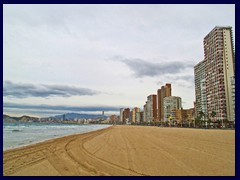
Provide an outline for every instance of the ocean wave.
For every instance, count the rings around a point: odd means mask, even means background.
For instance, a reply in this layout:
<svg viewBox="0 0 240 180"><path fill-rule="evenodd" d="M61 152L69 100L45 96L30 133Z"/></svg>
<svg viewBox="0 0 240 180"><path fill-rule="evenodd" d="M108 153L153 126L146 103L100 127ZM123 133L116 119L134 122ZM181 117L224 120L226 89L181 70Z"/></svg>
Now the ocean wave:
<svg viewBox="0 0 240 180"><path fill-rule="evenodd" d="M17 129L13 129L12 132L21 132L22 130Z"/></svg>
<svg viewBox="0 0 240 180"><path fill-rule="evenodd" d="M4 150L13 147L31 144L50 139L64 136L74 134L78 134L92 131L105 128L110 126L112 125L68 125L56 124L52 125L46 124L40 124L42 125L32 123L31 125L27 126L24 125L26 124L20 124L9 126L4 126L3 133L3 148Z"/></svg>

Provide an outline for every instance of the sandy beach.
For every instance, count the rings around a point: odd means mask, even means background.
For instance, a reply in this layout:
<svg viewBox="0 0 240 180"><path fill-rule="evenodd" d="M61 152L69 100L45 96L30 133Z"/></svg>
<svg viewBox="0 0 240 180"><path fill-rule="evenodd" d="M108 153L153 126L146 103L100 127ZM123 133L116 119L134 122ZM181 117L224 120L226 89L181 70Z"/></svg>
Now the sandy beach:
<svg viewBox="0 0 240 180"><path fill-rule="evenodd" d="M74 176L110 176L114 175L121 176L198 176L206 175L215 176L217 175L230 176L235 176L235 130L210 130L198 129L176 128L144 127L142 126L112 126L112 127L88 133L76 135L72 135L20 148L4 151L3 156L3 175L7 176L9 175L18 176L25 175Z"/></svg>

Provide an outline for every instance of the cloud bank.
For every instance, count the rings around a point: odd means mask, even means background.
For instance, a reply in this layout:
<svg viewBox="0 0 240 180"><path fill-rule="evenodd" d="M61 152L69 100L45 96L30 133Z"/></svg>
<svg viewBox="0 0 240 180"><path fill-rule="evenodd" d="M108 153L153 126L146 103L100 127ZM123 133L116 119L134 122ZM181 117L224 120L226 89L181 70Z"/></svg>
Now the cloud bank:
<svg viewBox="0 0 240 180"><path fill-rule="evenodd" d="M85 95L92 96L98 94L99 94L99 92L91 89L85 88L81 88L72 86L62 85L52 85L40 84L38 85L34 84L16 83L9 81L4 81L3 86L3 96L6 97L24 98L31 97L44 97L42 98L58 96L61 97L81 96L87 96Z"/></svg>
<svg viewBox="0 0 240 180"><path fill-rule="evenodd" d="M178 86L178 87L193 88L194 88L194 75L170 75L172 76L167 75L163 77L165 78L163 79L167 79L168 81L166 82L169 82ZM162 85L166 83L163 81L157 81L156 84L158 85Z"/></svg>
<svg viewBox="0 0 240 180"><path fill-rule="evenodd" d="M112 58L112 60L119 61L123 63L128 66L128 68L132 70L134 72L134 76L139 78L147 76L152 77L163 75L172 74L176 74L180 73L184 71L188 68L193 68L194 64L194 62L186 62L174 61L157 63L149 62L139 58L133 59L125 58L118 56L116 56Z"/></svg>
<svg viewBox="0 0 240 180"><path fill-rule="evenodd" d="M24 109L22 110L29 109L41 110L45 110L50 111L48 110L57 111L67 111L71 112L84 111L89 111L93 112L100 111L119 111L120 107L116 106L118 107L112 106L114 107L104 106L73 106L65 105L67 106L59 105L48 105L40 104L42 105L28 104L21 104L6 102L3 103L3 108L14 109Z"/></svg>

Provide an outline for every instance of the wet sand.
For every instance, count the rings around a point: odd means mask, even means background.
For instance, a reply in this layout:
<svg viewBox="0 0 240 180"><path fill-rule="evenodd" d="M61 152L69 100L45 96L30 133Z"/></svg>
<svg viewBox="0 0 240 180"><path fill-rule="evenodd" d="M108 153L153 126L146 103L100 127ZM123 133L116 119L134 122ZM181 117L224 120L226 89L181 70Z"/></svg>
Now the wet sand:
<svg viewBox="0 0 240 180"><path fill-rule="evenodd" d="M31 175L40 176L38 175L50 176L110 176L114 175L121 176L180 176L200 176L204 175L217 176L235 176L235 130L212 130L196 129L174 128L146 127L139 126L114 126L105 129L83 134L67 136L20 148L4 151L3 158L3 175L23 176Z"/></svg>

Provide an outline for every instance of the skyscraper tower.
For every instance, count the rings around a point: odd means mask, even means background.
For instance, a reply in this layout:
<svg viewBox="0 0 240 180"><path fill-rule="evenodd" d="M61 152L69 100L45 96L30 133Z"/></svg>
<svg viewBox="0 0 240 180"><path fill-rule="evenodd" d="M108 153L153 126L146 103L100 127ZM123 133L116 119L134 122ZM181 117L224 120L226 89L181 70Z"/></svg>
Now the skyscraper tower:
<svg viewBox="0 0 240 180"><path fill-rule="evenodd" d="M139 111L140 113L140 108L136 107L135 106L132 110L132 122L135 123L136 123L136 115Z"/></svg>
<svg viewBox="0 0 240 180"><path fill-rule="evenodd" d="M125 108L123 112L123 123L125 124L129 122L130 113L130 109L129 108Z"/></svg>
<svg viewBox="0 0 240 180"><path fill-rule="evenodd" d="M123 123L123 116L124 108L120 108L120 122Z"/></svg>
<svg viewBox="0 0 240 180"><path fill-rule="evenodd" d="M235 76L235 63L233 47L232 28L228 26L222 27L216 26L204 39L204 57L203 66L204 74L205 78L204 78L206 89L206 97L207 113L210 117L213 112L217 114L211 119L215 121L219 120L223 122L227 120L230 121L234 121L234 110L235 112L234 101L233 88L236 89L233 86L232 80ZM200 88L195 84L196 89ZM195 73L195 82L196 84L196 75ZM196 102L198 98L196 93Z"/></svg>
<svg viewBox="0 0 240 180"><path fill-rule="evenodd" d="M159 121L164 120L164 109L163 100L166 96L167 97L171 96L171 85L170 83L166 83L166 85L161 87L161 89L158 89L157 94L157 100L158 118Z"/></svg>
<svg viewBox="0 0 240 180"><path fill-rule="evenodd" d="M102 117L104 120L104 111L102 111Z"/></svg>
<svg viewBox="0 0 240 180"><path fill-rule="evenodd" d="M176 110L181 109L182 107L182 101L180 97L174 96L167 96L169 97L165 97L163 101L164 107L164 121L167 121L170 116L174 118L172 119L176 119Z"/></svg>
<svg viewBox="0 0 240 180"><path fill-rule="evenodd" d="M157 95L153 94L151 96L150 94L147 98L147 100L144 108L145 114L145 118L146 122L156 122L157 118Z"/></svg>
<svg viewBox="0 0 240 180"><path fill-rule="evenodd" d="M206 90L205 75L205 62L203 59L202 61L198 63L198 64L194 66L194 71L195 83L195 87L196 105L196 116L197 118L200 114L200 112L207 114ZM204 118L206 117L202 116L202 120L204 120Z"/></svg>

